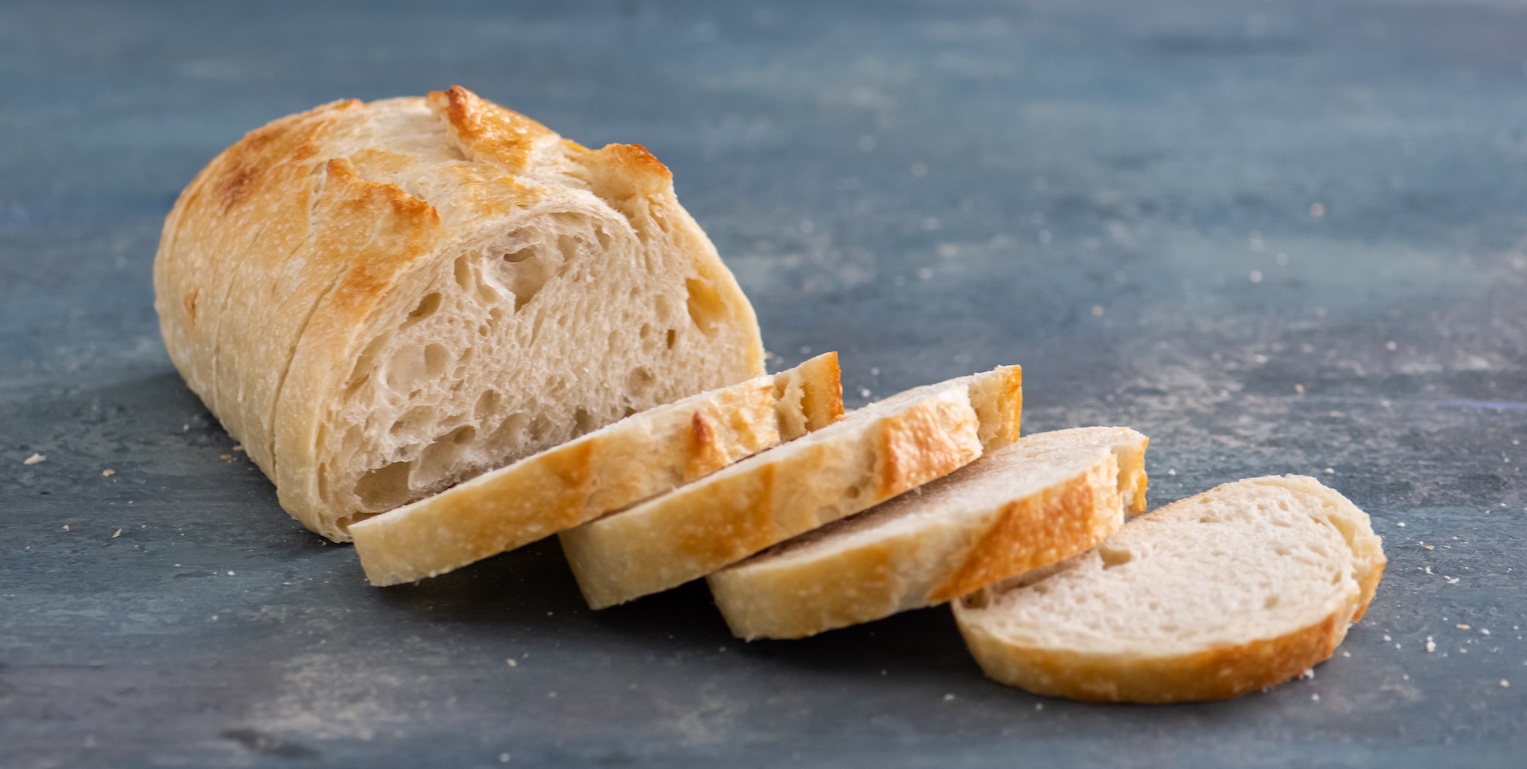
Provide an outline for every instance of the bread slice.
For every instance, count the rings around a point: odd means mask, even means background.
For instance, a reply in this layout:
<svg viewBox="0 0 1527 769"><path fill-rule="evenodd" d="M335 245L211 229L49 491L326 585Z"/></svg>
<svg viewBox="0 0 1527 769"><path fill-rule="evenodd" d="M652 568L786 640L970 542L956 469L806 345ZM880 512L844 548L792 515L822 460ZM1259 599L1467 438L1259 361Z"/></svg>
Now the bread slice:
<svg viewBox="0 0 1527 769"><path fill-rule="evenodd" d="M434 576L525 544L688 483L736 461L837 421L843 415L837 353L826 353L788 371L707 392L637 414L573 440L404 507L351 524L350 531L363 567L372 585L392 585Z"/></svg>
<svg viewBox="0 0 1527 769"><path fill-rule="evenodd" d="M1338 493L1307 476L1259 477L1227 484L1144 515L1088 553L973 594L954 602L954 615L975 659L990 678L1037 693L1084 700L1159 703L1224 699L1281 683L1328 659L1370 602L1387 561L1367 515Z"/></svg>
<svg viewBox="0 0 1527 769"><path fill-rule="evenodd" d="M968 464L987 448L993 450L1017 441L1021 406L1021 370L1014 366L908 391L852 413L839 422L786 445L745 460L671 493L560 534L563 547L587 602L594 609L604 608L688 582L793 536L857 512Z"/></svg>
<svg viewBox="0 0 1527 769"><path fill-rule="evenodd" d="M984 586L1068 558L1091 548L1123 525L1125 512L1144 512L1147 479L1143 461L1148 439L1129 428L1091 427L1035 434L984 456L961 469L856 516L807 533L706 577L717 604L734 634L742 638L797 638L951 600Z"/></svg>
<svg viewBox="0 0 1527 769"><path fill-rule="evenodd" d="M635 412L764 374L763 351L753 310L714 248L675 197L670 172L640 145L583 148L524 116L456 87L421 98L336 102L264 125L219 155L187 186L167 218L154 268L156 307L168 352L187 382L277 487L280 505L317 533L345 541L349 523L435 493L487 470L560 444Z"/></svg>

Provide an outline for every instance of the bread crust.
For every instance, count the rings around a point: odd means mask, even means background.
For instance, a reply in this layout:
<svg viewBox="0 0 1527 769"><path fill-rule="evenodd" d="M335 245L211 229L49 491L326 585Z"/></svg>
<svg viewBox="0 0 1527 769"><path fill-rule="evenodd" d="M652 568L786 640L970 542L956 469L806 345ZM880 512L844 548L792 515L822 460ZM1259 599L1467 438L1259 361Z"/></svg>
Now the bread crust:
<svg viewBox="0 0 1527 769"><path fill-rule="evenodd" d="M1273 686L1293 678L1329 658L1346 635L1354 606L1349 606L1313 624L1274 638L1257 640L1180 655L1138 658L1021 646L997 636L978 623L960 621L958 625L970 651L985 674L999 682L1039 694L1093 702L1128 702L1154 704L1222 700ZM956 618L960 616L960 602L955 603Z"/></svg>
<svg viewBox="0 0 1527 769"><path fill-rule="evenodd" d="M975 505L959 515L928 517L911 526L808 559L770 562L770 551L707 577L717 604L733 633L742 638L797 638L881 618L897 612L938 604L1023 572L1057 562L1089 549L1122 526L1124 509L1144 499L1145 475L1143 461L1147 438L1132 431L1112 430L1098 437L1100 457L1093 465L1031 494L1002 502ZM960 472L978 473L983 458ZM913 497L894 504L915 504ZM959 483L958 474L943 482Z"/></svg>
<svg viewBox="0 0 1527 769"><path fill-rule="evenodd" d="M826 353L786 372L737 384L645 412L402 508L353 524L350 528L362 566L373 586L393 585L431 577L520 546L697 479L793 436L781 429L781 405L800 411L802 404L781 404L776 394L795 388L826 412L828 401L841 397L837 353Z"/></svg>
<svg viewBox="0 0 1527 769"><path fill-rule="evenodd" d="M779 450L786 453L761 455L722 473L627 510L561 533L562 546L590 608L601 609L688 582L793 536L854 513L969 463L981 454L979 418L971 400L975 382L1005 381L1021 385L1021 369L1006 367L993 372L940 385L890 411L856 419L851 414L831 432L813 436L811 442ZM1003 429L1001 436L1015 433L1017 429Z"/></svg>
<svg viewBox="0 0 1527 769"><path fill-rule="evenodd" d="M506 232L534 229L569 211L689 263L663 278L680 305L688 294L698 327L679 340L678 355L691 366L699 385L670 385L664 377L628 405L639 410L763 374L763 352L753 311L711 244L674 197L670 171L639 145L611 145L596 151L560 138L540 124L457 86L422 98L333 102L254 130L208 164L182 193L165 222L154 270L156 303L166 347L187 382L276 486L281 505L310 528L335 540L346 540L349 520L377 512L360 507L353 488L336 486L336 468L357 476L374 467L336 467L336 406L366 344L409 313L463 249L482 249ZM601 370L602 347L559 352L572 360L569 373ZM475 459L453 469L455 480L524 454ZM621 410L609 403L590 429L618 417ZM361 436L366 447L386 437L374 432ZM421 451L427 443L386 451ZM356 450L358 455L380 457L383 451ZM567 438L543 439L541 449Z"/></svg>

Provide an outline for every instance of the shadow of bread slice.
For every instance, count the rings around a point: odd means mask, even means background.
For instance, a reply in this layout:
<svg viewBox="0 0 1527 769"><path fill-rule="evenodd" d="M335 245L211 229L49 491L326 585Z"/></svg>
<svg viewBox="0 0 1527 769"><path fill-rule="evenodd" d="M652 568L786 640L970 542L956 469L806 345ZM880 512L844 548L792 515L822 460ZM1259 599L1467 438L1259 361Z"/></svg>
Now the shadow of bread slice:
<svg viewBox="0 0 1527 769"><path fill-rule="evenodd" d="M1147 437L1127 428L1089 427L1030 435L959 470L854 517L811 531L707 577L717 604L733 633L742 638L798 638L951 600L989 584L1084 553L1122 526L1126 512L1144 512L1147 478L1144 467Z"/></svg>
<svg viewBox="0 0 1527 769"><path fill-rule="evenodd" d="M352 524L350 530L367 577L375 586L392 585L435 576L525 544L691 482L736 461L837 421L843 414L837 354L828 352L785 372L702 393L668 405L655 407L407 506Z"/></svg>
<svg viewBox="0 0 1527 769"><path fill-rule="evenodd" d="M1305 476L1255 478L1227 484L1145 515L1086 554L972 594L953 603L954 617L975 659L992 679L1037 693L1093 701L1160 703L1224 699L1284 682L1329 658L1370 602L1387 561L1367 515L1340 494Z"/></svg>
<svg viewBox="0 0 1527 769"><path fill-rule="evenodd" d="M851 413L841 421L771 451L752 457L658 498L560 534L562 544L584 596L592 609L604 608L676 586L705 575L791 537L845 517L962 467L982 454L1017 441L1021 408L1021 369L1013 366L911 390Z"/></svg>

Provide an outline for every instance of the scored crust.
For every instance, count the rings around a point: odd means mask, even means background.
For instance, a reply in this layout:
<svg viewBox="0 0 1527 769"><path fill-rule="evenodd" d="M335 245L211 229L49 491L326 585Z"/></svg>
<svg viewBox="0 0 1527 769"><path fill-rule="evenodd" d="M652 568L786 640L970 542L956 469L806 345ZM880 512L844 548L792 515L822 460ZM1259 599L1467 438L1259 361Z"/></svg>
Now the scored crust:
<svg viewBox="0 0 1527 769"><path fill-rule="evenodd" d="M988 429L992 451L1016 439L1021 408L1021 369L1012 365L981 374L912 390L847 415L842 421L798 441L751 458L651 501L561 533L562 545L588 605L598 610L696 579L790 537L857 512L968 464L982 453L980 412L1011 421Z"/></svg>
<svg viewBox="0 0 1527 769"><path fill-rule="evenodd" d="M982 671L995 680L1041 694L1101 702L1167 703L1224 699L1284 682L1328 659L1370 603L1386 562L1367 515L1338 493L1306 476L1252 478L1221 486L1150 513L1091 552L965 596L952 605L957 624ZM1204 568L1194 579L1226 588L1215 595L1234 597L1225 604L1186 592L1174 594L1178 602L1197 602L1199 612L1214 616L1215 627L1172 628L1178 637L1153 637L1136 611L1116 618L1099 614L1084 628L1074 620L1034 615L1034 605L1052 606L1054 595L1107 594L1133 608L1174 597L1135 595L1154 587L1130 571L1185 534L1183 527L1233 520L1256 522L1257 517L1308 542L1310 553L1303 553L1269 528L1253 546L1265 552L1240 552L1238 557L1201 553L1190 565ZM1274 592L1261 599L1240 578L1251 564L1276 569L1334 569L1321 591ZM1282 515L1307 515L1303 529L1275 518ZM1326 553L1335 563L1307 561L1311 553ZM1324 549L1315 539L1335 542L1339 552ZM1148 614L1183 608L1149 605ZM1123 575L1109 580L1109 569Z"/></svg>
<svg viewBox="0 0 1527 769"><path fill-rule="evenodd" d="M391 585L431 577L514 548L703 477L742 458L835 422L843 416L837 353L825 353L791 370L694 396L632 416L584 436L396 510L353 524L350 528L363 567L372 585Z"/></svg>
<svg viewBox="0 0 1527 769"><path fill-rule="evenodd" d="M1143 511L1146 480L1143 462L1147 439L1131 429L1099 427L1035 434L987 455L953 473L856 516L807 533L706 577L718 606L734 634L742 638L798 638L950 600L997 581L1068 558L1095 545L1122 525L1125 511Z"/></svg>
<svg viewBox="0 0 1527 769"><path fill-rule="evenodd" d="M154 266L155 300L166 348L189 385L277 487L280 504L308 527L334 540L348 539L348 524L438 491L481 472L561 443L632 413L763 374L763 351L753 310L707 238L676 200L669 171L638 144L587 149L459 86L421 98L334 102L256 129L219 155L186 187L166 220Z"/></svg>

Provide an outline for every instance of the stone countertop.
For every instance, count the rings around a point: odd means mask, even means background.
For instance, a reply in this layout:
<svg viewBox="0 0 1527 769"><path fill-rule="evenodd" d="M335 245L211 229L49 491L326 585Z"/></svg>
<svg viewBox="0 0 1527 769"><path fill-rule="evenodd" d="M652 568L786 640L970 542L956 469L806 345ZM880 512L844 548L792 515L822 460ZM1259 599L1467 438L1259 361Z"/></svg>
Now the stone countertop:
<svg viewBox="0 0 1527 769"><path fill-rule="evenodd" d="M923 766L1515 766L1527 742L1527 479L1527 46L1527 8L1442 2L726 3L99 3L11 0L0 6L0 566L0 766ZM1373 608L1316 676L1218 705L1108 708L1039 698L986 681L965 652L946 608L924 610L794 643L736 642L697 583L597 615L586 610L554 544L546 542L413 587L369 589L350 548L325 544L279 511L271 488L181 382L159 342L149 274L161 222L179 190L220 149L267 120L336 98L419 94L457 82L588 144L640 141L673 168L680 197L712 237L754 302L777 367L837 348L850 404L1005 362L1025 365L1025 431L1098 423L1132 425L1149 435L1153 506L1250 474L1313 473L1371 513L1391 561Z"/></svg>

